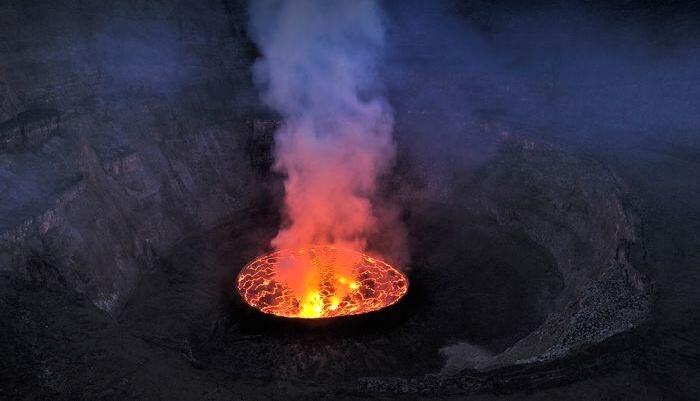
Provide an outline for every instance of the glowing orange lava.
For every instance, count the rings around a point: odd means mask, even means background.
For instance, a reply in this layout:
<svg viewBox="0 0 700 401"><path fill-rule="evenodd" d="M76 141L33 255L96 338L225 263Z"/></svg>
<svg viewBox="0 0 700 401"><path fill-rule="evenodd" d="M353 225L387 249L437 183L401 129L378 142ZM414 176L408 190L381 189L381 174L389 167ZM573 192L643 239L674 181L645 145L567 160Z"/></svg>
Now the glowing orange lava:
<svg viewBox="0 0 700 401"><path fill-rule="evenodd" d="M286 317L305 318L321 318L360 314L377 310L396 303L408 290L408 281L405 275L387 263L357 252L332 246L315 246L294 251L279 251L257 258L244 267L238 275L237 288L244 301L253 307L265 313Z"/></svg>

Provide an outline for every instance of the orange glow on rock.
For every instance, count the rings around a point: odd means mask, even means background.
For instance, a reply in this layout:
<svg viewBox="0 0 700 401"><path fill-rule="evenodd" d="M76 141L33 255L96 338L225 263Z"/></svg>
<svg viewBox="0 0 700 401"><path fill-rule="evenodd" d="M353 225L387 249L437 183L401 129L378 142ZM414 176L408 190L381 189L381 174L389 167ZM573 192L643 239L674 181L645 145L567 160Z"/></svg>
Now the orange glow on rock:
<svg viewBox="0 0 700 401"><path fill-rule="evenodd" d="M321 318L360 314L375 311L396 303L408 291L408 281L405 275L395 268L384 262L355 251L331 246L315 246L293 251L287 250L278 251L257 258L243 268L237 277L237 290L246 303L264 313L293 318Z"/></svg>

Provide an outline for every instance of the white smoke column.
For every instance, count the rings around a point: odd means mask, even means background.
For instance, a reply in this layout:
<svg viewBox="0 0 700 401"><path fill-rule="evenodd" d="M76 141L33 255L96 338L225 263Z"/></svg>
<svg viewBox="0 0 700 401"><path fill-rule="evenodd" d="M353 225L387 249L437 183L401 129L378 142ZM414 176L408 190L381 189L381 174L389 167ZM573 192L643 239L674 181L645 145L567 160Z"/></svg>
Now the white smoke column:
<svg viewBox="0 0 700 401"><path fill-rule="evenodd" d="M394 146L391 136L393 121L391 111L381 94L381 89L376 83L375 68L384 40L380 8L376 1L367 0L330 1L316 0L264 1L252 0L250 9L252 34L264 57L255 65L255 77L262 90L265 102L283 116L284 122L276 134L275 169L286 174L285 212L288 222L272 241L273 247L280 249L297 248L319 243L334 244L364 250L367 238L378 225L371 205L376 189L378 176L389 168L393 159Z"/></svg>

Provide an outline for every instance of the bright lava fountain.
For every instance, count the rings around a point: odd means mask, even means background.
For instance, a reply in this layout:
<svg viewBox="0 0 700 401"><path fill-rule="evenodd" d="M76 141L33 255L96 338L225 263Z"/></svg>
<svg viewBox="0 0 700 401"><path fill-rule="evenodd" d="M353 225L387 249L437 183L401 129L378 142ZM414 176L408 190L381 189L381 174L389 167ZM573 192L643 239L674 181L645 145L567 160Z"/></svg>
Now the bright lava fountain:
<svg viewBox="0 0 700 401"><path fill-rule="evenodd" d="M291 318L322 318L361 314L379 310L395 303L407 293L408 281L405 275L389 264L361 253L332 246L314 246L297 250L283 250L259 257L245 266L238 275L237 282L238 292L246 303L264 313Z"/></svg>

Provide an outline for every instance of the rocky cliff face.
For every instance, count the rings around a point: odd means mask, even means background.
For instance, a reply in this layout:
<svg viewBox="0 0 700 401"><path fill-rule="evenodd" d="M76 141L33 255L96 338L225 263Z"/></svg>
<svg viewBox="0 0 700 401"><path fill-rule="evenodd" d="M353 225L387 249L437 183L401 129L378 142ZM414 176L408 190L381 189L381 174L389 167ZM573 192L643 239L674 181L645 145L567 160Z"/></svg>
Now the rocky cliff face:
<svg viewBox="0 0 700 401"><path fill-rule="evenodd" d="M535 320L522 320L532 328L502 351L494 353L464 339L442 349L447 361L442 373L454 373L463 369L487 370L513 364L523 364L553 360L637 326L646 319L650 311L650 284L633 263L633 255L644 251L638 232L639 217L635 213L625 186L615 174L593 159L568 153L555 146L522 137L503 134L493 158L465 176L455 179L452 190L446 193L427 192L427 201L434 208L450 208L453 216L466 215L478 216L473 221L486 221L492 230L503 233L519 233L531 241L529 247L540 247L551 259L555 270L547 271L543 263L535 271L528 271L527 253L521 251L523 258L513 264L509 274L514 281L535 280L526 286L535 292L527 298L516 292L504 297L519 297L519 303L532 303L533 307L525 312ZM449 240L448 245L456 253L480 252L476 242ZM463 267L453 280L458 280L461 275L473 275L472 280L478 280L478 274ZM456 292L444 298L446 303L461 296ZM504 247L490 252L498 253L512 251ZM446 272L445 262L434 267ZM457 224L457 217L452 217L453 224Z"/></svg>
<svg viewBox="0 0 700 401"><path fill-rule="evenodd" d="M52 2L8 2L0 6L0 22L6 28L0 44L0 270L16 270L36 279L48 274L41 266L55 266L55 274L106 311L117 312L140 275L177 240L195 230L211 228L256 199L255 174L246 150L254 139L252 122L257 102L248 77L252 50L243 33L244 17L242 3L224 1L205 7L194 1L154 3L144 1L89 3L70 1L55 6Z"/></svg>
<svg viewBox="0 0 700 401"><path fill-rule="evenodd" d="M563 288L552 300L548 314L542 325L487 363L481 364L481 368L554 359L565 355L573 349L602 340L640 324L648 316L650 305L650 284L633 265L631 253L640 251L641 244L637 234L638 216L634 214L624 184L611 172L594 160L568 154L552 146L520 138L505 141L499 158L485 166L476 180L480 190L464 202L493 217L497 225L522 231L537 244L545 248L552 257L563 280Z"/></svg>

